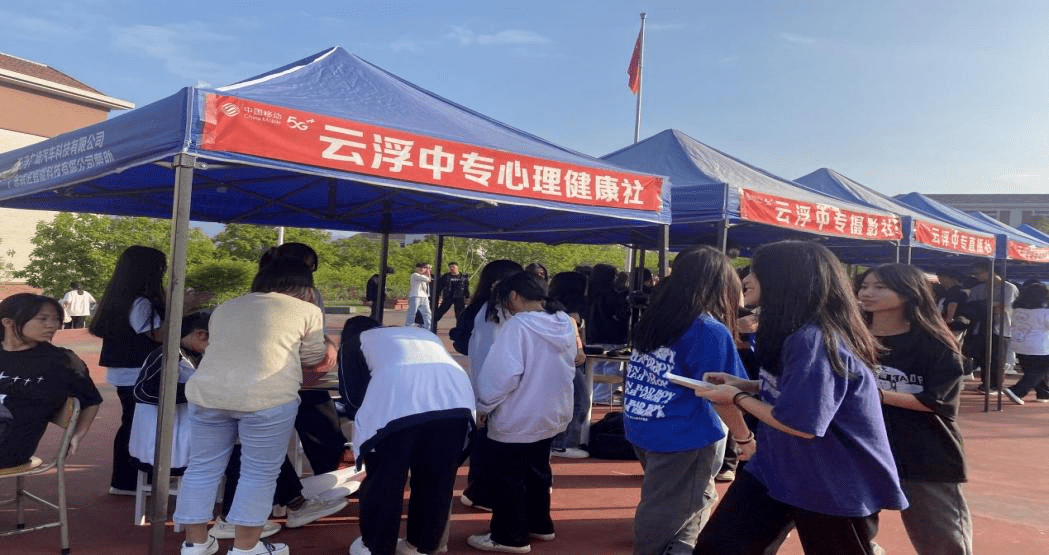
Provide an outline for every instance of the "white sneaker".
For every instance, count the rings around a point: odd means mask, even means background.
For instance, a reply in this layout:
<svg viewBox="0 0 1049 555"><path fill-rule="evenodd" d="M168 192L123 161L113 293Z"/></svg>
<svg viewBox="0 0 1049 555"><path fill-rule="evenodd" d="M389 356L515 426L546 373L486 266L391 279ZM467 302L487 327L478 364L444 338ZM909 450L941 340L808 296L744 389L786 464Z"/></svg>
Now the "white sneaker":
<svg viewBox="0 0 1049 555"><path fill-rule="evenodd" d="M1002 387L1001 391L1010 401L1017 405L1024 405L1024 400L1020 397L1008 387Z"/></svg>
<svg viewBox="0 0 1049 555"><path fill-rule="evenodd" d="M313 522L319 519L341 511L348 503L347 498L335 498L337 499L325 500L307 499L299 509L288 509L286 526L289 528L297 528Z"/></svg>
<svg viewBox="0 0 1049 555"><path fill-rule="evenodd" d="M590 454L585 450L577 448L553 448L551 451L551 455L557 457L575 459L582 459L589 458Z"/></svg>
<svg viewBox="0 0 1049 555"><path fill-rule="evenodd" d="M486 551L513 553L529 553L532 547L528 545L518 547L508 546L494 542L491 538L491 533L480 535L472 535L467 538L467 543L469 546L479 550Z"/></svg>
<svg viewBox="0 0 1049 555"><path fill-rule="evenodd" d="M363 537L358 537L351 545L349 548L349 555L371 555L370 551L363 543Z"/></svg>
<svg viewBox="0 0 1049 555"><path fill-rule="evenodd" d="M234 539L236 526L227 522L220 516L215 521L214 525L208 532L211 537L218 539ZM279 532L281 528L280 524L267 519L262 528L260 538L267 538Z"/></svg>
<svg viewBox="0 0 1049 555"><path fill-rule="evenodd" d="M243 550L231 547L226 555L290 555L290 549L288 545L283 543L271 543L260 540L255 546L247 550Z"/></svg>
<svg viewBox="0 0 1049 555"><path fill-rule="evenodd" d="M219 542L213 537L209 537L207 542L203 543L198 543L182 542L180 550L180 555L211 555L217 552L219 548Z"/></svg>
<svg viewBox="0 0 1049 555"><path fill-rule="evenodd" d="M492 508L484 506L475 504L473 500L471 500L465 493L460 496L460 500L463 505L475 509L488 512L492 512Z"/></svg>

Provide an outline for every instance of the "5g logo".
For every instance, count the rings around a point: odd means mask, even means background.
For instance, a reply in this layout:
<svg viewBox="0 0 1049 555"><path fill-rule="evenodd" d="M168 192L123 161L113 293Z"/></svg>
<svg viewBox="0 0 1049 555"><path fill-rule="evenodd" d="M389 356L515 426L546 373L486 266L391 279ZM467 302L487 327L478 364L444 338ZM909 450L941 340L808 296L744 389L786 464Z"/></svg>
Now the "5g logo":
<svg viewBox="0 0 1049 555"><path fill-rule="evenodd" d="M307 131L309 128L309 124L311 124L315 121L313 118L303 121L299 121L295 116L289 115L286 121L288 126L293 129L301 131Z"/></svg>

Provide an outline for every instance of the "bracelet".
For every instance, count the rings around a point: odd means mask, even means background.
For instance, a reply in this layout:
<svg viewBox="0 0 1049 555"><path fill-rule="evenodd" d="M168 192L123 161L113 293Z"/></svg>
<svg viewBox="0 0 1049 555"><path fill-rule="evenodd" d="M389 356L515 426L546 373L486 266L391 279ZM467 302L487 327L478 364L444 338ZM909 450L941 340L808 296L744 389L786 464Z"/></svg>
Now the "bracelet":
<svg viewBox="0 0 1049 555"><path fill-rule="evenodd" d="M732 404L734 405L742 411L746 412L744 408L741 406L740 401L741 396L744 397L750 397L749 393L741 391L733 396L732 400Z"/></svg>
<svg viewBox="0 0 1049 555"><path fill-rule="evenodd" d="M885 399L884 390L879 389L879 394L880 402L881 404L885 404Z"/></svg>
<svg viewBox="0 0 1049 555"><path fill-rule="evenodd" d="M743 439L739 439L733 436L732 439L737 445L743 445L748 444L754 441L755 437L754 433L752 431L748 437Z"/></svg>

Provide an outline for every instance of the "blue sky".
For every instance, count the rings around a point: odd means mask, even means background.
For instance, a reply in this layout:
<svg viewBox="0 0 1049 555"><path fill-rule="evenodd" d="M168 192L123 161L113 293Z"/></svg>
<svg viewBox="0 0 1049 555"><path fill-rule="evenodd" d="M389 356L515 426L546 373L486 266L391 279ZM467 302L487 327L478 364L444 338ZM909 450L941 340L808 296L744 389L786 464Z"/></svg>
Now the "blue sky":
<svg viewBox="0 0 1049 555"><path fill-rule="evenodd" d="M54 66L109 95L144 105L192 84L228 84L337 45L422 87L506 123L587 154L600 156L632 143L635 99L627 87L626 70L639 26L639 12L648 12L641 137L674 127L707 144L790 180L825 166L885 193L1049 192L1049 5L1043 0L796 1L570 1L549 2L447 1L152 2L124 0L6 0L0 7L0 51Z"/></svg>

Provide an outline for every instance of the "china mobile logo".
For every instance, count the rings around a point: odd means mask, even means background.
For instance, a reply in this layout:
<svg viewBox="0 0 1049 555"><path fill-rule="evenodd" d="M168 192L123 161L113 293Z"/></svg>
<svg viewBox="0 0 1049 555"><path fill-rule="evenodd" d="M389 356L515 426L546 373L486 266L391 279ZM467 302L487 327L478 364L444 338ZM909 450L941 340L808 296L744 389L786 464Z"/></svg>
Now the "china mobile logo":
<svg viewBox="0 0 1049 555"><path fill-rule="evenodd" d="M237 116L240 112L240 108L233 103L227 102L221 106L221 110L229 117L233 117Z"/></svg>

